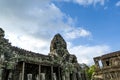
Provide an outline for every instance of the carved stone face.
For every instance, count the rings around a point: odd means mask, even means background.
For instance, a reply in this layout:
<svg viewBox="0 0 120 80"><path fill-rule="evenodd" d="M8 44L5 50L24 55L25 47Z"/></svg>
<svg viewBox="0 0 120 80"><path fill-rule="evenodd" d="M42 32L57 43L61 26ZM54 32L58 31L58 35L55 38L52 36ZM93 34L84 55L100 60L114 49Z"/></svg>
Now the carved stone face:
<svg viewBox="0 0 120 80"><path fill-rule="evenodd" d="M56 34L52 40L51 42L50 49L50 53L51 51L50 55L56 55L63 56L64 54L68 54L67 49L67 45L64 39L63 38L60 34ZM55 54L51 54L55 51L57 52Z"/></svg>
<svg viewBox="0 0 120 80"><path fill-rule="evenodd" d="M0 37L4 37L4 31L1 27L0 30Z"/></svg>
<svg viewBox="0 0 120 80"><path fill-rule="evenodd" d="M66 49L67 47L66 43L62 36L60 34L56 34L51 42L50 51L52 51L56 49Z"/></svg>

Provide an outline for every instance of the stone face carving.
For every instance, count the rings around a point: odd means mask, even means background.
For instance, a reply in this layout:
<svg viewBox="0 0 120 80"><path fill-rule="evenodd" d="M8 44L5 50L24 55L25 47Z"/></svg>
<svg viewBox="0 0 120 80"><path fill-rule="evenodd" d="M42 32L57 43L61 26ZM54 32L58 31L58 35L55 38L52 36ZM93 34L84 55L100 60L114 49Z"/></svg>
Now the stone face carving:
<svg viewBox="0 0 120 80"><path fill-rule="evenodd" d="M78 75L74 73L78 73L81 69L77 61L77 59L75 55L71 55L68 51L67 49L67 45L65 41L61 36L60 34L56 34L52 40L51 42L50 51L49 55L52 57L53 61L57 61L54 63L59 63L62 67L62 77L63 75L62 79L65 80L77 80ZM70 78L70 74L75 75L71 77ZM77 79L72 79L75 78Z"/></svg>
<svg viewBox="0 0 120 80"><path fill-rule="evenodd" d="M52 40L51 43L50 48L50 52L55 49L59 49L64 48L62 49L67 49L67 46L65 41L61 35L60 34L56 34Z"/></svg>
<svg viewBox="0 0 120 80"><path fill-rule="evenodd" d="M50 49L50 54L48 54L54 57L52 58L59 59L60 59L60 61L64 62L77 63L77 59L75 55L73 55L69 54L69 53L67 49L67 45L65 41L60 34L56 34L52 40L51 42ZM59 60L58 59L58 61L59 61Z"/></svg>
<svg viewBox="0 0 120 80"><path fill-rule="evenodd" d="M66 53L65 52L67 53L67 51L65 51L67 48L66 42L65 41L60 34L56 34L52 40L51 43L50 47L50 51L51 53L49 54L53 55L57 55L62 56Z"/></svg>

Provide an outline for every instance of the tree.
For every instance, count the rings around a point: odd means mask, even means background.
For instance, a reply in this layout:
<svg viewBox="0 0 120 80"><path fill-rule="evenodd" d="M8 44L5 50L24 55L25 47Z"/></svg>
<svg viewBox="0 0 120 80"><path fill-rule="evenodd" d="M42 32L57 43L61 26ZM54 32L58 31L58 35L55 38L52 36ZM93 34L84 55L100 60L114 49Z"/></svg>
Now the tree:
<svg viewBox="0 0 120 80"><path fill-rule="evenodd" d="M92 78L93 73L94 75L95 69L95 65L91 65L93 66L90 66L87 72L88 78L91 80Z"/></svg>

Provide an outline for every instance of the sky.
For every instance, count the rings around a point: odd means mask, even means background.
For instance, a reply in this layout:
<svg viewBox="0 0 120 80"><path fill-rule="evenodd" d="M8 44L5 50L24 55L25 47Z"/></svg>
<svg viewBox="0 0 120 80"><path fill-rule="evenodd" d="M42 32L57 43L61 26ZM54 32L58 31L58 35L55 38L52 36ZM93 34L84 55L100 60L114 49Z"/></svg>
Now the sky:
<svg viewBox="0 0 120 80"><path fill-rule="evenodd" d="M119 46L120 36L119 38L120 30L120 0L0 0L0 27L4 29L5 33L5 38L9 39L9 42L14 46L35 52L47 55L49 52L50 43L55 34L60 33L66 41L67 43L67 47L70 53L71 54L75 54L79 63L85 63L89 65L95 64L93 62L93 57L101 56L101 55L120 50L120 44Z"/></svg>

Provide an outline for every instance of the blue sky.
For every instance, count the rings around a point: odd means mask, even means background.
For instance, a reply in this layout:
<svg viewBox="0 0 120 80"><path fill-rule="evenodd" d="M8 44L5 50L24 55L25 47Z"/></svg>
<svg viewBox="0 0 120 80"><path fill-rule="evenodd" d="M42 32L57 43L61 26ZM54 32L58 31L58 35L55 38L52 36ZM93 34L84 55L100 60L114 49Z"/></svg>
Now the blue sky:
<svg viewBox="0 0 120 80"><path fill-rule="evenodd" d="M66 2L61 2L61 5L59 2L55 2L55 3L61 10L62 11L73 18L73 19L77 19L76 24L77 27L81 26L86 29L90 31L91 32L92 32L94 42L99 44L103 43L112 45L113 46L114 44L115 48L114 46L115 49L119 49L119 45L118 42L120 39L118 36L119 36L119 34L120 26L119 28L120 22L119 24L120 18L120 7L116 5L118 1L119 0L110 0L105 3L103 4L105 5L100 5L99 3L95 5L95 6L91 4L92 5L88 5L84 6L78 4Z"/></svg>
<svg viewBox="0 0 120 80"><path fill-rule="evenodd" d="M86 29L90 31L91 33L92 31L93 38L92 36L93 40L94 41L88 42L85 41L85 45L87 43L91 45L91 43L94 44L102 44L113 45L110 47L114 46L114 47L110 49L113 50L119 50L120 44L119 46L118 42L120 39L118 36L119 36L120 29L119 24L120 26L119 20L120 22L120 6L118 6L119 0L104 0L104 5L101 5L100 2L99 2L94 5L93 4L85 5L84 4L82 5L76 3L68 2L55 2L55 3L61 10L62 11L73 18L73 19L77 19L76 22L75 21L77 27L81 26Z"/></svg>
<svg viewBox="0 0 120 80"><path fill-rule="evenodd" d="M94 63L93 62L92 58L98 56L111 52L120 50L120 44L119 46L120 37L119 39L120 29L120 0L24 0L0 0L0 27L4 29L5 31L6 36L5 36L12 44L12 45L29 50L33 51L34 52L38 52L44 54L48 54L49 52L49 48L50 42L53 37L56 33L60 33L64 38L67 42L68 46L68 49L71 54L75 54L77 56L79 63L85 63L89 65Z"/></svg>

